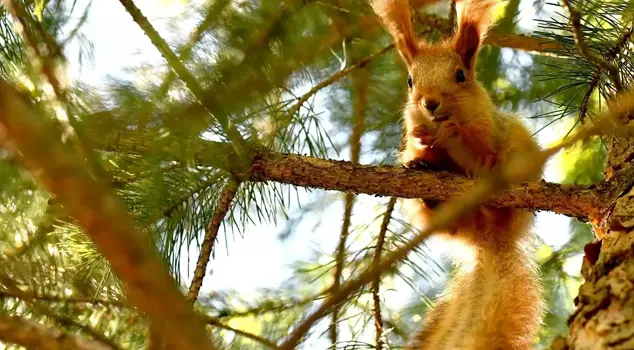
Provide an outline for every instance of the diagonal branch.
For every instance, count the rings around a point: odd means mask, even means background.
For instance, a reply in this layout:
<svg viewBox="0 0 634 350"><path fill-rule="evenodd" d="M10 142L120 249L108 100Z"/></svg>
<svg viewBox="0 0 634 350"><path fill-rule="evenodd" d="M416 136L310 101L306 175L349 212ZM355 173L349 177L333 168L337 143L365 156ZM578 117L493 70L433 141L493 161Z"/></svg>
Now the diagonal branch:
<svg viewBox="0 0 634 350"><path fill-rule="evenodd" d="M207 317L206 320L207 323L212 326L230 331L240 336L250 339L267 347L273 349L278 349L277 345L273 341L252 333L246 332L229 326L212 317Z"/></svg>
<svg viewBox="0 0 634 350"><path fill-rule="evenodd" d="M41 324L21 319L23 318L0 315L0 338L1 342L17 344L29 349L54 350L58 349L77 350L111 350L112 348L103 344L93 341L72 336L57 329L45 326Z"/></svg>
<svg viewBox="0 0 634 350"><path fill-rule="evenodd" d="M201 245L201 249L195 270L192 282L188 292L187 299L190 303L194 303L198 297L202 284L210 257L220 226L229 210L232 202L235 196L240 183L231 179L221 193L211 220L207 228L205 236Z"/></svg>
<svg viewBox="0 0 634 350"><path fill-rule="evenodd" d="M393 196L401 198L418 198L438 200L447 200L464 192L473 186L473 181L460 175L448 173L405 169L393 166L354 165L345 161L329 160L293 154L283 154L262 150L257 153L251 168L247 172L234 174L246 181L256 181L261 182L272 181L302 187L368 194L378 196ZM597 215L602 204L613 195L608 183L603 183L596 187L581 185L562 185L543 181L538 183L527 183L519 184L487 200L486 204L496 207L508 207L538 211L548 211L582 219ZM165 152L168 158L180 159L187 152L199 166L208 166L233 172L230 159L232 155L230 145L222 142L204 141L187 145L190 149L186 151L186 145L176 140L157 147L153 145L151 136L128 131L117 131L112 134L93 138L96 147L104 151L144 155L150 153Z"/></svg>
<svg viewBox="0 0 634 350"><path fill-rule="evenodd" d="M361 140L365 127L365 114L367 103L368 69L364 69L356 72L352 77L353 87L353 99L352 132L350 138L350 143L351 163L356 165L359 161L361 150ZM348 192L345 196L345 205L343 221L340 236L340 240L337 248L335 262L335 270L332 291L334 294L340 286L344 265L344 258L346 251L346 243L349 233L352 213L355 197L353 193ZM330 330L330 338L333 346L336 346L337 340L337 330L339 315L339 309L334 309L332 315L332 322Z"/></svg>
<svg viewBox="0 0 634 350"><path fill-rule="evenodd" d="M212 106L203 101L206 101L204 91L200 84L171 49L167 43L160 35L132 0L120 0L121 3L134 20L144 32L166 60L171 68L176 74L185 84L197 100L207 111L211 115ZM246 157L246 153L244 141L241 135L233 123L231 123L227 116L221 114L219 115L213 115L229 138L236 154L240 158Z"/></svg>
<svg viewBox="0 0 634 350"><path fill-rule="evenodd" d="M203 36L218 20L222 11L230 2L230 0L218 0L210 4L208 9L207 9L205 17L190 36L187 42L180 51L180 55L179 60L183 62L189 60L193 49ZM176 75L173 70L170 70L159 88L159 96L163 96L168 90L170 86L176 78Z"/></svg>
<svg viewBox="0 0 634 350"><path fill-rule="evenodd" d="M383 339L384 335L383 333L384 327L381 313L380 298L380 276L378 276L372 283L372 292L374 308L375 336L375 344L377 350L383 350ZM389 201L386 209L380 229L375 250L375 254L373 258L373 263L376 267L380 262L386 235L393 211L397 198L392 196Z"/></svg>
<svg viewBox="0 0 634 350"><path fill-rule="evenodd" d="M146 236L135 228L133 219L126 211L125 206L115 192L89 174L84 160L69 145L62 143L61 137L52 120L40 116L26 98L5 82L0 82L0 145L19 152L23 164L45 188L49 190L89 235L105 258L109 260L113 269L126 285L126 293L130 301L148 316L149 320L158 326L170 345L183 349L214 348L202 324L182 295Z"/></svg>
<svg viewBox="0 0 634 350"><path fill-rule="evenodd" d="M582 32L581 15L577 10L572 7L569 0L561 0L562 5L569 13L569 21L571 26L577 49L582 56L590 62L608 72L614 84L617 91L621 91L622 87L618 67L617 67L598 55L591 52L586 42Z"/></svg>

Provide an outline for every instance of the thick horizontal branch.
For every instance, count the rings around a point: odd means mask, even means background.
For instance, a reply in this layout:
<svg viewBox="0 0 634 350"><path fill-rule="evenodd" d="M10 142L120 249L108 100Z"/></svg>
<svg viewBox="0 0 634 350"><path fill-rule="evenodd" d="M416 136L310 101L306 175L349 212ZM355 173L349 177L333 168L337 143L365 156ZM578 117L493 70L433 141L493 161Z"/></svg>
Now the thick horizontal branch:
<svg viewBox="0 0 634 350"><path fill-rule="evenodd" d="M452 173L411 170L393 166L354 165L350 162L329 160L298 155L274 153L263 153L256 157L249 173L244 175L246 181L272 181L304 187L360 193L381 196L393 196L403 198L420 198L442 200L447 200L462 193L472 186L473 180ZM487 201L488 205L499 207L510 207L538 211L548 211L573 217L586 218L596 215L609 196L608 186L561 185L542 181L538 183L528 183L516 186ZM182 145L177 140L157 146L151 141L151 137L139 135L133 132L121 132L109 137L94 138L95 146L103 150L143 155L152 152L165 152L169 155L181 160L183 156L189 156L202 166L210 166L232 171L230 146L222 142L202 141L196 144Z"/></svg>
<svg viewBox="0 0 634 350"><path fill-rule="evenodd" d="M109 350L113 348L100 343L86 339L78 338L64 333L60 330L22 319L18 317L0 316L0 341L20 345L28 349L33 349L50 350L57 349L80 350Z"/></svg>
<svg viewBox="0 0 634 350"><path fill-rule="evenodd" d="M24 292L17 293L4 289L0 289L0 298L6 298L4 297L13 298L24 299L56 303L90 304L97 304L105 306L120 307L132 307L126 303L128 302L112 299L105 299L81 297L64 297L56 295L47 295Z"/></svg>
<svg viewBox="0 0 634 350"><path fill-rule="evenodd" d="M402 198L420 198L442 200L448 200L466 191L473 185L474 181L457 174L405 169L400 167L357 165L344 161L324 160L316 158L296 155L270 154L256 158L248 178L253 181L272 181L304 187L360 193L381 196L394 196ZM499 195L488 200L485 204L497 207L507 207L537 211L549 211L573 217L584 218L596 215L599 209L603 206L608 190L600 186L562 185L543 181L538 183L527 183L515 186Z"/></svg>

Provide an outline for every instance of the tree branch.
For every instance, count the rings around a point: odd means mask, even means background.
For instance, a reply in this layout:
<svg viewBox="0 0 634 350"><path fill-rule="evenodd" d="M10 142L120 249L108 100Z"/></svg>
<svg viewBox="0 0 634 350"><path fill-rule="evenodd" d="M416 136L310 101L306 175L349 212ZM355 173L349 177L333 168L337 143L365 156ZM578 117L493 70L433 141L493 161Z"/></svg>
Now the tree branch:
<svg viewBox="0 0 634 350"><path fill-rule="evenodd" d="M487 35L485 39L484 44L506 48L510 48L518 50L525 51L538 55L545 55L550 56L554 55L553 51L564 48L559 43L554 41L543 38L539 38L524 34L511 34L500 31L493 28ZM451 19L447 19L434 15L416 12L416 17L422 23L427 27L432 28L438 31L449 34L453 33L453 26Z"/></svg>
<svg viewBox="0 0 634 350"><path fill-rule="evenodd" d="M60 330L29 321L16 317L0 315L0 338L3 342L17 344L29 349L48 350L66 349L71 350L112 350L112 348L97 342L75 337L64 333Z"/></svg>
<svg viewBox="0 0 634 350"><path fill-rule="evenodd" d="M273 181L303 187L368 194L378 196L393 196L401 198L419 198L439 200L447 200L467 190L473 185L473 181L460 175L442 172L403 169L399 167L383 165L354 165L346 161L328 160L300 155L269 152L261 150L257 153L249 172L235 175L246 181ZM596 215L605 199L610 198L611 194L608 183L595 186L573 185L563 185L543 182L519 184L488 200L485 204L497 207L509 207L539 211L548 211L577 218L585 218ZM176 160L190 154L198 165L218 168L233 172L231 159L232 154L230 145L222 142L206 141L185 145L176 140L157 146L151 140L156 139L151 135L145 135L130 131L117 131L112 134L93 138L94 146L104 151L142 155L150 153L163 152Z"/></svg>
<svg viewBox="0 0 634 350"><path fill-rule="evenodd" d="M243 138L235 126L229 120L226 115L212 115L210 111L213 109L208 103L203 89L193 75L187 69L182 62L170 48L166 41L160 35L132 0L120 0L120 2L133 19L145 33L157 49L166 60L171 68L184 83L198 101L207 111L211 115L216 119L229 138L236 154L240 158L246 157L246 152Z"/></svg>
<svg viewBox="0 0 634 350"><path fill-rule="evenodd" d="M209 325L219 328L227 330L233 332L237 335L250 339L267 347L273 349L278 349L277 345L273 341L260 336L231 327L227 325L212 317L208 317L206 320Z"/></svg>
<svg viewBox="0 0 634 350"><path fill-rule="evenodd" d="M304 187L369 194L379 196L393 196L401 198L420 198L446 201L467 191L474 185L474 181L459 175L450 173L405 169L399 167L385 166L354 165L349 162L329 160L303 156L271 153L256 159L248 176L251 181L274 181ZM579 218L584 218L595 214L609 192L608 186L561 185L542 181L538 183L526 183L517 185L487 200L485 204L497 207L506 207L538 211L543 210Z"/></svg>
<svg viewBox="0 0 634 350"><path fill-rule="evenodd" d="M230 181L222 191L211 220L207 228L205 236L202 245L192 281L188 293L187 298L189 302L194 303L198 297L202 284L213 247L221 224L230 208L232 202L235 196L240 183L233 180L228 180Z"/></svg>
<svg viewBox="0 0 634 350"><path fill-rule="evenodd" d="M61 136L52 120L41 117L31 106L27 99L6 82L0 81L0 144L11 150L17 150L25 167L63 204L64 208L74 217L92 239L100 251L110 262L113 269L126 285L126 293L130 301L148 316L151 322L158 325L170 345L183 349L214 348L202 324L182 295L147 238L137 230L123 203L112 190L94 178L88 171L85 163L73 148L61 142Z"/></svg>
<svg viewBox="0 0 634 350"><path fill-rule="evenodd" d="M217 0L219 1L214 1L209 5L204 18L201 22L191 34L188 40L180 51L180 55L179 60L183 62L189 60L193 49L203 36L217 21L220 17L220 14L230 2L230 0ZM163 96L168 91L170 86L176 77L174 70L169 70L164 80L159 88L159 96Z"/></svg>
<svg viewBox="0 0 634 350"><path fill-rule="evenodd" d="M361 139L365 129L365 114L367 103L368 69L363 69L356 71L352 78L352 90L353 100L352 116L351 120L352 124L352 132L349 139L351 164L356 164L359 162L361 150ZM346 242L349 235L351 218L355 197L353 193L348 192L345 196L344 214L339 243L337 248L335 260L335 270L332 288L334 294L340 286L344 267L344 258L346 251ZM330 336L333 346L336 346L337 340L337 329L340 309L336 308L332 314L332 322L330 330Z"/></svg>
<svg viewBox="0 0 634 350"><path fill-rule="evenodd" d="M617 67L601 57L591 52L584 38L581 27L581 14L571 6L569 0L561 0L562 5L569 13L569 20L570 24L578 51L585 59L608 72L617 90L621 92L622 88L618 67Z"/></svg>
<svg viewBox="0 0 634 350"><path fill-rule="evenodd" d="M383 339L384 335L383 333L384 327L381 313L380 294L380 277L377 277L372 283L372 292L374 307L374 312L376 348L378 350L383 350ZM386 234L388 230L389 223L392 217L393 210L397 199L396 197L391 197L388 203L380 229L375 250L375 254L373 258L373 263L375 266L379 266L380 261Z"/></svg>

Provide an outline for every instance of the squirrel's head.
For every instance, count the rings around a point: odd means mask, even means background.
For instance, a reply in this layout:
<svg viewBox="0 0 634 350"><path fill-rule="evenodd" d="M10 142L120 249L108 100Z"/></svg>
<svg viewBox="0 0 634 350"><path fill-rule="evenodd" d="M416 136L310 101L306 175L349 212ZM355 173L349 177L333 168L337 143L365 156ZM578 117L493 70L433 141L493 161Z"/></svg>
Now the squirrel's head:
<svg viewBox="0 0 634 350"><path fill-rule="evenodd" d="M453 37L440 43L431 44L417 38L414 34L408 0L373 0L372 6L381 19L388 32L394 37L397 49L407 66L409 73L407 84L409 95L407 106L411 116L439 122L453 116L459 120L466 121L475 117L475 113L482 113L482 107L490 108L489 98L486 92L476 80L476 58L490 23L491 9L494 4L493 0L458 0L455 5L458 18L458 27Z"/></svg>

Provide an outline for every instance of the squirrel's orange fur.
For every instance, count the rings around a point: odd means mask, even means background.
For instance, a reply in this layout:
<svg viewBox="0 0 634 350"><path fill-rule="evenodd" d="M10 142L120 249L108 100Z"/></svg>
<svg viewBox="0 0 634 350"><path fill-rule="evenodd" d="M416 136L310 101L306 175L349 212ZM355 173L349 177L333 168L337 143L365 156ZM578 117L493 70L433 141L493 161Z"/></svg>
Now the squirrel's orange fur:
<svg viewBox="0 0 634 350"><path fill-rule="evenodd" d="M458 29L453 37L437 44L429 44L417 38L412 29L410 8L407 0L372 0L372 7L395 40L396 46L410 73L411 85L404 112L405 130L405 148L401 155L402 164L409 167L423 166L476 176L489 170L512 153L538 150L538 146L525 126L515 116L497 111L488 93L475 79L476 58L491 20L493 0L457 0ZM475 350L530 349L540 327L543 307L537 269L530 247L530 229L533 219L533 213L519 210L483 207L473 214L462 219L440 236L458 247L454 254L459 268L449 287L426 317L423 329L413 339L409 349L422 350L464 349ZM428 220L436 203L432 201L413 200L409 202L414 210L414 225L419 226ZM432 3L436 0L419 1L417 3Z"/></svg>

